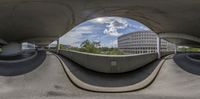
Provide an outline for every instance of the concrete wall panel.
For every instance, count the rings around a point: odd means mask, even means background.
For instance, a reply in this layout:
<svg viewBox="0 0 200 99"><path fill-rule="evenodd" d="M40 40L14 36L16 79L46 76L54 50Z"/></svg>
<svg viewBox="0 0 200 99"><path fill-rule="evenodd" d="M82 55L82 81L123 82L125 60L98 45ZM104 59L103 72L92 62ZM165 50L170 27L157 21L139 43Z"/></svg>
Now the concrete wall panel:
<svg viewBox="0 0 200 99"><path fill-rule="evenodd" d="M110 73L121 73L131 71L139 68L146 65L147 64L157 59L157 53L144 54L138 55L103 55L91 54L82 52L72 51L66 51L62 50L59 52L62 56L63 55L77 63L84 67L89 69L92 70L99 72Z"/></svg>

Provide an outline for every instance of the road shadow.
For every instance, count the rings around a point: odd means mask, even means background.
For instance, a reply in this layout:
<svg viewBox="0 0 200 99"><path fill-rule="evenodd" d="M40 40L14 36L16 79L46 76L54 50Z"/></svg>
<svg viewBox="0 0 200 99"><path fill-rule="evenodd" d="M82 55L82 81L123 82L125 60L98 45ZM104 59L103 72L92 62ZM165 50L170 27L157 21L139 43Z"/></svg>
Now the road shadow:
<svg viewBox="0 0 200 99"><path fill-rule="evenodd" d="M35 69L42 64L46 57L46 52L44 51L38 51L38 52L37 56L29 60L15 63L9 62L0 62L0 76L13 76L20 75L30 72Z"/></svg>
<svg viewBox="0 0 200 99"><path fill-rule="evenodd" d="M188 72L196 75L200 75L200 62L189 60L191 59L188 59L186 55L191 53L186 53L188 54L184 53L186 54L182 53L182 54L178 54L173 57L175 58L173 58L175 62L179 67Z"/></svg>

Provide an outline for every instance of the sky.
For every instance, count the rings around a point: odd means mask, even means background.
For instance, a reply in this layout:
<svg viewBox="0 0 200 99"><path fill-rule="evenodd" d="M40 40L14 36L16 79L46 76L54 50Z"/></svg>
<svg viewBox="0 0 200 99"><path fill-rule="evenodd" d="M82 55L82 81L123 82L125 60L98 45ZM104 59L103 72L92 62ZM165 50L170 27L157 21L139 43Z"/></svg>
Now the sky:
<svg viewBox="0 0 200 99"><path fill-rule="evenodd" d="M122 35L133 32L140 31L146 31L150 30L149 28L144 25L143 24L131 19L119 17L101 17L93 19L84 22L75 27L60 38L60 43L63 44L67 45L71 45L75 47L79 47L82 42L88 39L89 40L97 42L101 42L101 46L108 47L117 47L117 38Z"/></svg>

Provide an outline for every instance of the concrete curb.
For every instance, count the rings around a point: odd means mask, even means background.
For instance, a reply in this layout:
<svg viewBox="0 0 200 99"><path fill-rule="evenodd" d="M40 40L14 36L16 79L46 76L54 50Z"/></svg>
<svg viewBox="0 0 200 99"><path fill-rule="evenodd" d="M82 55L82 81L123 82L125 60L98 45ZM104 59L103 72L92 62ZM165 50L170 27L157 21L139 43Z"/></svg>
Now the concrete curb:
<svg viewBox="0 0 200 99"><path fill-rule="evenodd" d="M88 53L75 51L70 51L60 50L59 53L60 54L68 58L77 63L81 64L82 67L95 71L105 73L122 73L135 70L148 64L153 61L157 59L157 53L142 54L132 55L110 55L112 56L107 55L95 54Z"/></svg>
<svg viewBox="0 0 200 99"><path fill-rule="evenodd" d="M61 63L66 73L74 84L79 87L86 90L98 92L107 92L111 93L118 92L126 92L133 91L145 88L146 87L152 83L153 81L157 76L162 66L166 59L167 58L163 58L153 72L144 80L136 84L128 86L120 87L103 87L91 85L84 82L80 80L75 76L73 74L70 70L65 64L63 61L58 55L54 54L59 60Z"/></svg>

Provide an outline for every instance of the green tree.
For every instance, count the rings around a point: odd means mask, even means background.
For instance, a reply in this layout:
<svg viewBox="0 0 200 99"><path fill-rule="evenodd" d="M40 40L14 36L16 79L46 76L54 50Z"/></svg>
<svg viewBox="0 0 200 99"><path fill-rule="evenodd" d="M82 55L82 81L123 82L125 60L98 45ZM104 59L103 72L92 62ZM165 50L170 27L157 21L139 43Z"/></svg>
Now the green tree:
<svg viewBox="0 0 200 99"><path fill-rule="evenodd" d="M87 39L87 40L84 41L80 44L80 48L76 47L68 49L70 50L73 50L78 51L91 53L98 54L113 55L124 55L124 53L117 48L111 48L105 47L101 47L101 42L97 42L91 41ZM62 44L61 47L62 49Z"/></svg>
<svg viewBox="0 0 200 99"><path fill-rule="evenodd" d="M86 40L82 42L80 46L81 46L80 51L85 52L99 54L100 52L100 51L97 47L95 43L96 42L93 42L89 40Z"/></svg>
<svg viewBox="0 0 200 99"><path fill-rule="evenodd" d="M60 49L66 49L63 44L61 44L59 45Z"/></svg>

